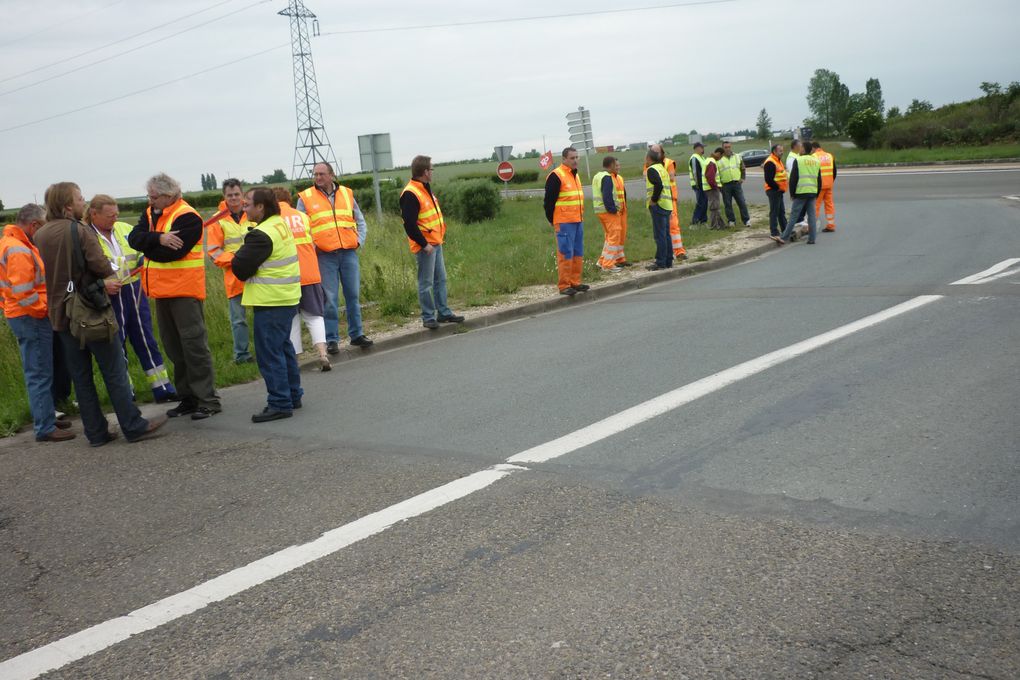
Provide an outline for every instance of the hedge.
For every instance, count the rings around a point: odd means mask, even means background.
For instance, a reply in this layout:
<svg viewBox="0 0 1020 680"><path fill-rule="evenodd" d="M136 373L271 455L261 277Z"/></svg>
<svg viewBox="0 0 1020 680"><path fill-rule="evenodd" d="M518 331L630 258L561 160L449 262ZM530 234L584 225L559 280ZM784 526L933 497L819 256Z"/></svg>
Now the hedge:
<svg viewBox="0 0 1020 680"><path fill-rule="evenodd" d="M472 173L465 175L460 175L454 178L454 181L484 179L492 182L496 184L502 184L503 180L498 177L495 173ZM539 171L517 171L509 183L514 184L536 182L539 178Z"/></svg>
<svg viewBox="0 0 1020 680"><path fill-rule="evenodd" d="M465 223L472 223L494 218L499 212L502 200L501 195L497 187L487 180L481 179L473 179L465 181L456 181L441 185L435 190L440 202L444 215Z"/></svg>

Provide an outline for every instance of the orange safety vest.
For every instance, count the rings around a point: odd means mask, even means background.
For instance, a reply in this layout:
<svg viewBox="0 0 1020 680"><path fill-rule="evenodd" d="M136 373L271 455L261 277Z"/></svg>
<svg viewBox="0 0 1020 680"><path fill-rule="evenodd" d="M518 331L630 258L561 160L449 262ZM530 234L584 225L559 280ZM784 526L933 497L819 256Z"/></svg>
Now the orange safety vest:
<svg viewBox="0 0 1020 680"><path fill-rule="evenodd" d="M352 190L342 185L337 187L332 205L327 195L315 186L310 187L299 194L311 225L311 238L318 249L329 253L339 249L355 249L359 246L357 228L353 213L354 199Z"/></svg>
<svg viewBox="0 0 1020 680"><path fill-rule="evenodd" d="M785 193L788 189L788 179L784 164L775 154L770 154L768 158L763 162L763 167L767 164L771 164L775 166L775 183L779 186L781 191ZM767 183L764 186L766 191L771 190Z"/></svg>
<svg viewBox="0 0 1020 680"><path fill-rule="evenodd" d="M158 298L172 298L187 297L205 300L206 294L203 246L200 240L183 258L170 262L156 262L146 257L142 279L144 290L149 297ZM171 231L173 223L178 217L187 214L194 214L201 220L199 213L182 199L182 197L164 209L154 225L151 206L147 208L145 214L149 224L149 231L164 233Z"/></svg>
<svg viewBox="0 0 1020 680"><path fill-rule="evenodd" d="M435 246L443 245L446 227L444 218L437 199L422 183L416 180L410 180L401 193L410 192L415 196L419 204L419 209L416 224L429 244ZM412 254L422 250L421 246L413 240L408 238Z"/></svg>
<svg viewBox="0 0 1020 680"><path fill-rule="evenodd" d="M610 174L613 180L618 212L620 214L626 213L627 209L626 204L626 193L624 181L620 174Z"/></svg>
<svg viewBox="0 0 1020 680"><path fill-rule="evenodd" d="M3 313L6 318L25 316L42 319L47 317L47 297L43 264L38 251L19 225L7 225L0 240L0 296L3 300Z"/></svg>
<svg viewBox="0 0 1020 680"><path fill-rule="evenodd" d="M232 259L243 243L244 237L251 227L256 226L248 218L246 213L242 213L240 222L235 222L227 208L225 201L221 201L218 207L218 220L215 215L209 222L206 231L206 253L212 258L214 263L223 270L225 291L228 298L243 294L244 282L240 280L234 275L230 266Z"/></svg>
<svg viewBox="0 0 1020 680"><path fill-rule="evenodd" d="M833 174L834 164L834 156L831 154L821 149L813 151L813 155L818 159L820 166L822 183L821 186L822 189L830 189L833 185L834 178Z"/></svg>
<svg viewBox="0 0 1020 680"><path fill-rule="evenodd" d="M670 185L672 193L672 199L675 206L678 199L678 190L676 180L676 162L672 159L668 158L664 158L663 164L668 173L672 173L672 176L670 180Z"/></svg>
<svg viewBox="0 0 1020 680"><path fill-rule="evenodd" d="M579 179L570 168L562 164L550 174L555 174L560 178L561 187L554 207L553 218L553 224L582 222L584 209L583 201L584 199L582 186Z"/></svg>
<svg viewBox="0 0 1020 680"><path fill-rule="evenodd" d="M315 284L321 282L321 277L314 245L310 234L310 221L307 215L284 202L279 202L281 216L291 231L293 235L298 257L302 286Z"/></svg>

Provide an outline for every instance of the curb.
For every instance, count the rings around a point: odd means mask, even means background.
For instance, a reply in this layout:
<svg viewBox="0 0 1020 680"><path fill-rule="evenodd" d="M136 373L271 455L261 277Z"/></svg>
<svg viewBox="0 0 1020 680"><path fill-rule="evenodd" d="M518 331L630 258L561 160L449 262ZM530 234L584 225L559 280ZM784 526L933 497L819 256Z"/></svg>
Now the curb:
<svg viewBox="0 0 1020 680"><path fill-rule="evenodd" d="M984 165L1020 163L1020 158L998 158L996 159L971 159L955 160L933 161L921 161L863 164L843 164L839 166L846 169L867 168L900 167L924 167Z"/></svg>

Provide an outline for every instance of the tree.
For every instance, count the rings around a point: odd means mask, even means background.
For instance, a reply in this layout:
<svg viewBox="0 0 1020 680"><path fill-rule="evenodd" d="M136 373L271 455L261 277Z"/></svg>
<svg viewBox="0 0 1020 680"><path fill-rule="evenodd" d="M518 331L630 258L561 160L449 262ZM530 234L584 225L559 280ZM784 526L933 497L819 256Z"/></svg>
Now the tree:
<svg viewBox="0 0 1020 680"><path fill-rule="evenodd" d="M1 199L0 201L0 211L4 210L4 205Z"/></svg>
<svg viewBox="0 0 1020 680"><path fill-rule="evenodd" d="M985 81L979 86L986 98L992 98L1002 94L1002 89L1000 84L996 82L991 82Z"/></svg>
<svg viewBox="0 0 1020 680"><path fill-rule="evenodd" d="M756 128L757 138L765 140L769 139L771 135L772 120L764 107L759 113L756 124Z"/></svg>
<svg viewBox="0 0 1020 680"><path fill-rule="evenodd" d="M812 122L816 133L823 135L831 134L837 130L840 116L844 113L845 105L844 100L849 98L849 93L845 86L841 84L838 74L825 69L817 69L809 82L807 100L809 108L813 115Z"/></svg>
<svg viewBox="0 0 1020 680"><path fill-rule="evenodd" d="M282 183L287 181L286 175L282 169L275 169L272 174L262 176L262 182L266 184L277 183Z"/></svg>
<svg viewBox="0 0 1020 680"><path fill-rule="evenodd" d="M866 107L852 116L848 122L847 131L853 141L859 148L866 149L871 146L875 134L882 126L882 118L880 114L870 107Z"/></svg>
<svg viewBox="0 0 1020 680"><path fill-rule="evenodd" d="M933 105L928 100L919 100L915 98L908 107L905 112L904 116L911 116L920 113L933 111L934 109Z"/></svg>
<svg viewBox="0 0 1020 680"><path fill-rule="evenodd" d="M871 108L881 116L885 116L885 104L880 83L877 78L871 78L866 81L865 98L867 102L867 106Z"/></svg>
<svg viewBox="0 0 1020 680"><path fill-rule="evenodd" d="M898 106L892 106L888 111L886 116L888 121L900 118L902 114Z"/></svg>
<svg viewBox="0 0 1020 680"><path fill-rule="evenodd" d="M214 173L210 173L209 178L210 186L210 190L216 190L219 188L217 180Z"/></svg>

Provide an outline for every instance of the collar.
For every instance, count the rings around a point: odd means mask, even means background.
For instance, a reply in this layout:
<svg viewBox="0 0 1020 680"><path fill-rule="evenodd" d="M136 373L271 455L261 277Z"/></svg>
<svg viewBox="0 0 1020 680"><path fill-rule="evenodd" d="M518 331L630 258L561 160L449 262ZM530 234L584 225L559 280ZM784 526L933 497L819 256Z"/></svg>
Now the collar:
<svg viewBox="0 0 1020 680"><path fill-rule="evenodd" d="M575 176L577 175L577 171L576 169L572 169L565 165L566 164L561 163L559 167L556 169L564 169L571 173L571 174Z"/></svg>
<svg viewBox="0 0 1020 680"><path fill-rule="evenodd" d="M3 232L3 237L11 237L16 239L27 245L32 245L27 233L17 224L9 224L4 227Z"/></svg>

